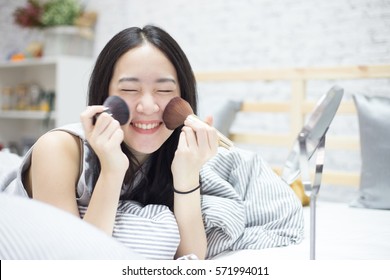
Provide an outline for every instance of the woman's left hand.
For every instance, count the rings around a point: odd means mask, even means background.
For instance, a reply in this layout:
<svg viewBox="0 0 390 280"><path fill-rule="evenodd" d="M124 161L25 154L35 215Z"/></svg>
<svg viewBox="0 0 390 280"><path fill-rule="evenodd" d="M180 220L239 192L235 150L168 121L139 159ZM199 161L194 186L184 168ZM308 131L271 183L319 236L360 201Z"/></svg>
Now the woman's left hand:
<svg viewBox="0 0 390 280"><path fill-rule="evenodd" d="M180 136L178 145L171 168L173 174L174 188L180 191L187 191L192 189L199 184L199 172L203 165L212 157L217 153L218 143L217 130L206 123L194 118L187 118L184 123ZM210 118L206 121L211 122Z"/></svg>

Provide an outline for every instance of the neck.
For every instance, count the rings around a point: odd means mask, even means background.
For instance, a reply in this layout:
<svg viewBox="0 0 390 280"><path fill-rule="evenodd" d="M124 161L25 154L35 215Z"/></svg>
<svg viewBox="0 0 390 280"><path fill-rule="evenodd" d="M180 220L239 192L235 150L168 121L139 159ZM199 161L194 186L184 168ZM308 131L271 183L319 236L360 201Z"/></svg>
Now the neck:
<svg viewBox="0 0 390 280"><path fill-rule="evenodd" d="M140 165L142 165L150 156L150 154L141 153L137 151L126 145L127 149L133 154Z"/></svg>

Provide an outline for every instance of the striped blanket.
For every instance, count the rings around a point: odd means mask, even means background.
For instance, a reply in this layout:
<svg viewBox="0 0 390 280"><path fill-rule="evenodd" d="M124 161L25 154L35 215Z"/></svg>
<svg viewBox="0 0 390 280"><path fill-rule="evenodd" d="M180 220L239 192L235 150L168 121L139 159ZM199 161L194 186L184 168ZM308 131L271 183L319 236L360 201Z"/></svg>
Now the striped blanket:
<svg viewBox="0 0 390 280"><path fill-rule="evenodd" d="M280 179L266 163L259 154L234 148L230 151L222 150L211 160L205 165L201 172L202 198L202 209L208 241L208 250L207 257L211 258L226 250L257 249L285 246L298 243L303 239L304 226L302 206L292 189Z"/></svg>
<svg viewBox="0 0 390 280"><path fill-rule="evenodd" d="M207 258L210 259L227 250L252 249L259 249L282 246L299 243L303 235L303 215L301 203L289 186L283 183L258 154L236 148L230 151L221 149L218 154L203 167L201 173L202 212L208 241L208 247ZM120 201L113 233L113 237L125 245L148 259L173 259L180 241L180 237L175 218L172 212L165 205L148 205L144 206L134 201ZM82 217L87 207L78 206Z"/></svg>
<svg viewBox="0 0 390 280"><path fill-rule="evenodd" d="M300 202L293 191L276 175L259 154L235 148L229 151L221 149L215 157L205 164L201 171L202 212L208 241L208 247L207 258L210 259L227 250L253 249L260 249L272 247L285 246L298 243L302 240L304 227L302 207ZM135 252L149 259L172 259L180 242L180 238L174 214L164 205L149 205L143 206L132 201L120 201L114 228L113 237ZM21 195L26 195L21 180L21 173L24 164L29 162L27 157L21 166L0 180L1 191ZM79 205L81 217L85 213L86 207ZM21 255L17 258L26 258Z"/></svg>

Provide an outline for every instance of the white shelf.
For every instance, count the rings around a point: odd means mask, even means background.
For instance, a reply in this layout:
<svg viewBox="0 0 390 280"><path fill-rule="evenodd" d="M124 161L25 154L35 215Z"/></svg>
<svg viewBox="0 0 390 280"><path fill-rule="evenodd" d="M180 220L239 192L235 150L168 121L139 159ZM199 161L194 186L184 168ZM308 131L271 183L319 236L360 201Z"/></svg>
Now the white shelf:
<svg viewBox="0 0 390 280"><path fill-rule="evenodd" d="M36 139L50 129L74 122L78 122L80 118L80 113L86 108L87 100L88 83L93 66L93 58L74 56L59 56L55 57L46 57L13 62L0 62L0 108L2 108L2 90L5 86L13 88L21 84L38 84L45 92L55 92L55 98L53 99L55 111L51 112L39 111L5 110L0 110L0 143L6 146L10 143L18 143L22 146L26 139Z"/></svg>
<svg viewBox="0 0 390 280"><path fill-rule="evenodd" d="M12 110L8 110L6 111L0 111L0 118L7 119L21 119L40 120L47 119L48 115L51 119L55 119L56 112L54 111L50 112L40 111L30 111Z"/></svg>
<svg viewBox="0 0 390 280"><path fill-rule="evenodd" d="M90 63L91 59L90 58L74 56L68 56L62 55L64 56L43 57L39 58L32 58L26 59L19 61L1 61L0 64L0 68L15 68L33 66L38 66L53 65L60 62L64 60L84 61Z"/></svg>

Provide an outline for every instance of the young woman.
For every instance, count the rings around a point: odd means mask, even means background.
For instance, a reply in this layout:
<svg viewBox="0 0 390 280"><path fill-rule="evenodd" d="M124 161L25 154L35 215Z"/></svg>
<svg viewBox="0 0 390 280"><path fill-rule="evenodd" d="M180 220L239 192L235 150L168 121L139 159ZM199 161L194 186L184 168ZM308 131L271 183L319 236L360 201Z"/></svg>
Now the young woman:
<svg viewBox="0 0 390 280"><path fill-rule="evenodd" d="M160 204L168 206L175 214L180 234L180 241L176 255L180 256L192 253L201 258L205 258L206 248L206 239L200 207L199 172L203 164L217 152L216 130L201 122L186 122L184 126L174 131L167 129L162 119L165 106L174 97L179 96L188 101L196 112L197 99L194 76L190 65L185 55L174 39L161 29L153 26L141 28L128 28L113 37L104 48L97 59L90 81L89 92L89 106L80 116L86 140L98 158L99 166L96 170L91 197L83 219L112 235L119 199L135 200L143 204ZM62 130L58 130L46 134L39 139L33 148L31 165L26 174L25 184L27 191L31 197L54 205L78 216L79 212L75 187L80 177L80 162L84 161L82 144L78 137ZM125 100L131 112L131 119L124 125L120 126L118 122L106 113L101 114L93 125L93 117L104 110L103 103L106 98L112 95L119 96ZM120 194L124 184L129 191ZM181 192L195 191L186 194L179 194L173 190ZM137 172L142 172L142 179L136 176ZM139 170L143 165L148 165L147 169Z"/></svg>
<svg viewBox="0 0 390 280"><path fill-rule="evenodd" d="M144 257L154 259L171 259L194 254L198 259L210 258L226 250L257 249L300 243L303 233L302 207L291 189L279 179L258 154L244 152L238 149L217 151L217 131L204 122L187 119L182 126L172 131L165 126L162 115L166 106L172 98L179 96L188 102L196 114L197 108L196 82L190 65L184 53L172 37L163 30L152 25L143 28L129 28L120 32L109 41L98 57L89 83L89 105L81 115L81 123L68 125L51 131L42 136L25 156L17 175L11 183L0 186L3 191L21 194L48 203L79 217L117 239ZM103 103L108 96L120 96L127 104L130 110L130 118L126 124L122 125L104 111ZM95 123L93 118L101 112Z"/></svg>

